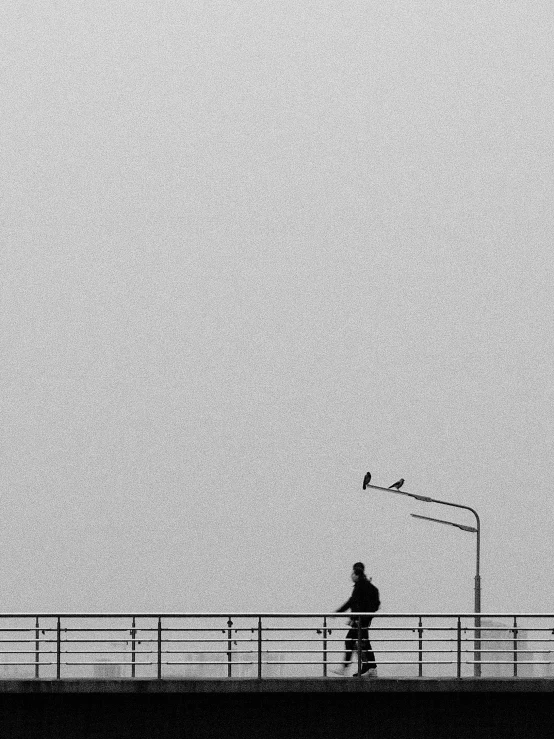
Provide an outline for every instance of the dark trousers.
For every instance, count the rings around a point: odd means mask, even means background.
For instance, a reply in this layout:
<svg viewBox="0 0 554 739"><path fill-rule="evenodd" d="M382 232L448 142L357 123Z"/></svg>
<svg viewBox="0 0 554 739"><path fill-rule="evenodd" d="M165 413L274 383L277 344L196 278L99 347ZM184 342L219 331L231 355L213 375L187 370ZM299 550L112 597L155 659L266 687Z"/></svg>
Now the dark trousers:
<svg viewBox="0 0 554 739"><path fill-rule="evenodd" d="M369 638L368 631L372 618L362 620L360 632L362 653L362 672L366 672L369 668L376 668L376 663L375 658ZM355 650L357 656L358 624L352 624L346 635L345 644L345 655L344 660L345 664L350 662L352 655Z"/></svg>

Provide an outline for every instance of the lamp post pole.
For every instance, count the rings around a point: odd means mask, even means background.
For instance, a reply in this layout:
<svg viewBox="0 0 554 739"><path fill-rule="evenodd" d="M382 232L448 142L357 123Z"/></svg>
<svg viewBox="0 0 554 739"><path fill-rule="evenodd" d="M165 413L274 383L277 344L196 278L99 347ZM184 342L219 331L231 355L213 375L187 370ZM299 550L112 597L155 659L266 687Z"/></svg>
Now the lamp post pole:
<svg viewBox="0 0 554 739"><path fill-rule="evenodd" d="M471 507L442 500L389 488L385 488L369 484L365 487L387 492L407 496L423 502L445 505L470 511L475 516L476 522L475 528L456 523L414 514L412 516L453 526L465 530L476 533L476 572L474 580L474 611L476 615L475 620L475 641L474 646L475 656L474 673L476 677L481 677L481 671L480 630L481 622L480 616L481 610L481 587L480 564L480 519L478 513Z"/></svg>

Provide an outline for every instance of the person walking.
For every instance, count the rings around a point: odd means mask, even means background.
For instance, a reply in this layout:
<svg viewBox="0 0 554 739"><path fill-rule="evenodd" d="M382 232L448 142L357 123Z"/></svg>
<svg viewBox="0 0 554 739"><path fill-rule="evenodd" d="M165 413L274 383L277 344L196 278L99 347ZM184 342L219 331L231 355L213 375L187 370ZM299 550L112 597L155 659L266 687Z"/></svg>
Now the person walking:
<svg viewBox="0 0 554 739"><path fill-rule="evenodd" d="M351 660L353 652L356 647L359 636L361 637L362 662L361 673L356 672L353 677L377 677L377 667L368 632L373 617L364 615L365 616L351 616L350 621L350 626L345 639L345 652L343 664L331 672L344 676ZM336 612L340 613L348 610L361 613L376 612L380 606L379 591L365 575L365 565L361 562L356 562L353 566L351 578L354 583L352 595Z"/></svg>

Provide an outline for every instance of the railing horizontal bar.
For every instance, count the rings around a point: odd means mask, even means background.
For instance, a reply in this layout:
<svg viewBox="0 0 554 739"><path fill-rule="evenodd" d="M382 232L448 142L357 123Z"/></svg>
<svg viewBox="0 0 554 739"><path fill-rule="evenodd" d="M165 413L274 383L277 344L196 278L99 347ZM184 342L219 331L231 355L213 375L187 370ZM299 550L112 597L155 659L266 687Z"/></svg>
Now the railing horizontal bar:
<svg viewBox="0 0 554 739"><path fill-rule="evenodd" d="M130 661L120 662L111 661L109 662L70 662L62 661L60 665L65 666L81 667L90 666L98 666L102 667L111 666L126 666L131 667L135 664L135 667L144 666L152 666L157 664L157 661L143 662L134 661L134 663Z"/></svg>
<svg viewBox="0 0 554 739"><path fill-rule="evenodd" d="M285 654L321 654L321 650L294 650L294 653L290 650L264 649L262 653L269 654L276 654L280 653ZM377 655L393 653L413 653L411 650L394 649L386 650L377 650L373 649L373 652ZM424 650L428 653L436 653L453 654L455 650ZM340 650L326 650L327 654L344 654L344 649ZM414 653L414 658L417 657Z"/></svg>
<svg viewBox="0 0 554 739"><path fill-rule="evenodd" d="M32 644L39 643L49 643L56 642L56 640L52 640L38 639L33 638L31 639L18 639L0 640L0 644L19 644L34 643Z"/></svg>
<svg viewBox="0 0 554 739"><path fill-rule="evenodd" d="M372 642L384 642L388 643L395 642L401 642L416 643L420 640L417 636L401 638L391 638L387 637L383 638L376 637L370 628L369 637ZM425 641L429 643L448 643L457 642L456 638L426 638ZM344 642L344 638L337 639L328 637L327 642ZM269 641L279 642L294 641L308 641L306 640L292 640L277 639L273 640L266 640ZM473 637L469 637L460 641L473 644L474 639ZM322 640L312 640L314 643Z"/></svg>
<svg viewBox="0 0 554 739"><path fill-rule="evenodd" d="M467 619L474 619L476 614L472 612L455 614L449 613L440 613L412 612L408 613L394 612L358 612L346 614L338 614L334 612L269 612L265 613L253 612L244 612L232 614L226 613L167 613L163 612L149 613L112 612L108 613L74 612L65 612L31 614L27 613L7 613L1 614L2 618L24 619L28 618L51 619L101 618L152 619L183 619L230 618L234 619L243 618L256 619L261 617L266 619L277 618L341 618L347 616L367 615L377 620L386 619L404 619L431 618L448 620L456 618ZM478 615L483 619L494 618L516 618L520 619L539 618L554 618L553 613L544 613L482 612Z"/></svg>
<svg viewBox="0 0 554 739"><path fill-rule="evenodd" d="M145 643L157 643L157 639L140 639L136 637L125 639L62 639L62 644L93 643L103 644L110 643L118 644ZM227 643L229 638L213 639L164 639L163 643ZM53 644L57 643L57 639L37 639L33 638L22 640L0 640L0 644ZM263 639L268 643L308 643L321 644L322 639L294 639L278 638L276 639ZM373 635L371 630L370 637L371 643L386 642L403 642L414 643L418 642L418 637L392 638L381 639ZM441 643L439 642L449 643L456 642L456 639L433 638L425 638L426 642ZM512 643L514 639L491 640L482 638L483 644L492 642L503 643L507 642ZM326 642L331 643L343 643L345 638L337 638L327 637ZM549 640L539 639L522 639L517 642L523 644L531 641L544 643ZM256 643L256 639L230 639L234 642L241 643ZM473 636L461 640L465 643L471 643L475 640Z"/></svg>
<svg viewBox="0 0 554 739"><path fill-rule="evenodd" d="M224 639L213 640L191 639L165 639L162 641L169 643L217 643L228 643L229 637ZM264 642L279 643L312 643L321 645L322 640L321 639L264 639ZM253 644L257 644L257 639L243 639L231 637L231 641L234 643ZM344 642L344 638L339 641Z"/></svg>
<svg viewBox="0 0 554 739"><path fill-rule="evenodd" d="M514 649L496 650L490 650L483 647L481 651L482 653L491 654L491 653L498 654L514 654ZM553 652L553 650L539 650L533 649L531 654L548 654ZM525 650L518 650L518 658L517 662L520 663L519 655L525 654ZM513 662L509 663L513 665ZM472 651L471 649L467 651Z"/></svg>
<svg viewBox="0 0 554 739"><path fill-rule="evenodd" d="M133 630L137 634L157 632L157 628L141 628L137 626L133 629L129 627L116 629L112 628L93 627L85 628L61 628L61 633L85 633L89 632L102 633L129 633ZM419 627L409 626L381 626L373 623L370 628L374 631L417 631L422 627L425 632L446 631L456 631L456 626L439 627L427 626ZM178 628L166 628L162 623L162 630L166 633L207 633L211 632L226 633L229 628L200 628L196 629ZM264 631L271 632L319 632L323 628L320 624L309 628L300 628L284 626L280 627L264 627ZM507 626L495 627L482 625L478 626L463 626L462 631L472 633L478 628L483 632L499 632L510 633L515 630ZM554 626L543 627L519 626L515 631L522 632L547 632L552 633ZM0 628L0 633L28 633L35 632L38 628L26 629L10 629ZM326 627L329 631L348 631L351 627L350 625ZM39 626L40 633L57 633L57 628L45 627ZM233 633L247 632L254 633L256 629L250 628L232 628ZM551 617L554 624L554 613Z"/></svg>
<svg viewBox="0 0 554 739"><path fill-rule="evenodd" d="M266 632L307 632L312 633L323 628L321 625L317 625L310 627L291 627L287 626L275 627L267 627L264 625L263 629L265 633ZM351 626L332 626L331 629L333 631L348 631ZM245 631L249 631L249 629L245 629Z"/></svg>
<svg viewBox="0 0 554 739"><path fill-rule="evenodd" d="M125 654L129 655L132 653L128 650L99 650L95 651L91 650L68 650L62 649L61 652L62 655L68 655L81 654L94 655L117 654ZM154 653L154 649L150 652L146 652L135 651L135 654L145 654Z"/></svg>
<svg viewBox="0 0 554 739"><path fill-rule="evenodd" d="M162 660L162 664L180 664L192 666L201 668L204 665L209 665L223 667L227 668L228 664L226 660L216 661L213 660L209 661L205 661L189 660L185 661L181 660ZM232 662L233 668L238 665L245 664L257 664L257 660L255 660L244 662L240 660L236 660Z"/></svg>
<svg viewBox="0 0 554 739"><path fill-rule="evenodd" d="M524 644L527 642L545 642L550 643L554 640L543 638L530 638L518 636L515 640L518 644ZM502 639L492 639L485 637L481 636L481 641L484 643L514 643L514 637L509 637ZM481 628L481 633L483 630Z"/></svg>
<svg viewBox="0 0 554 739"><path fill-rule="evenodd" d="M51 619L104 619L108 618L119 619L156 619L161 618L165 620L174 619L206 619L210 618L233 619L245 618L254 620L260 618L266 619L301 618L311 619L316 618L345 618L345 616L369 616L378 622L384 619L442 619L449 621L457 618L471 620L475 620L475 612L465 613L411 613L359 612L346 614L333 612L306 613L302 612L282 613L259 613L255 612L230 614L226 613L132 613L125 612L109 613L70 612L66 613L41 613L37 614L21 613L7 613L1 614L2 618L24 619L28 618ZM481 612L478 616L482 619L495 618L516 619L548 618L554 620L554 613L501 613ZM13 631L20 631L28 628L32 630L33 627L15 627ZM503 628L495 626L486 627L486 629ZM40 629L46 628L41 624ZM171 628L168 623L167 628Z"/></svg>
<svg viewBox="0 0 554 739"><path fill-rule="evenodd" d="M137 631L157 631L157 628L139 629L137 626L134 630L132 627L118 628L95 627L69 628L64 627L60 630L65 633L85 633L89 632L110 633L130 633L131 630ZM57 628L43 629L40 626L40 630L57 632Z"/></svg>
<svg viewBox="0 0 554 739"><path fill-rule="evenodd" d="M157 665L156 661L143 662L143 661L133 663L129 661L123 662L77 662L61 661L62 666L107 666L112 665L133 666L148 666ZM207 665L226 667L227 663L223 661L190 661L184 662L162 661L162 664L186 665L200 667ZM294 664L308 664L322 666L320 661L284 661L280 660L275 662L263 660L262 664L267 665ZM379 665L399 665L417 667L419 661L380 660ZM456 665L456 660L423 660L422 665ZM479 664L513 666L513 662L487 661L480 659ZM527 664L531 665L538 664L549 665L553 662L543 661L518 661L518 665ZM34 667L34 663L28 662L23 663L13 662L3 666L17 666ZM234 662L232 666L257 664L256 660L247 662L239 661ZM477 664L471 660L464 660L462 664L469 665ZM328 661L327 664L343 664L342 660L338 661ZM41 666L54 665L56 662L43 662Z"/></svg>
<svg viewBox="0 0 554 739"><path fill-rule="evenodd" d="M56 650L40 650L39 654L42 655L47 655L51 654L53 655L57 653ZM37 652L33 650L29 650L25 653L36 655L38 653Z"/></svg>
<svg viewBox="0 0 554 739"><path fill-rule="evenodd" d="M133 641L132 637L127 639L62 639L62 644L107 644L111 643L116 644L129 644ZM135 643L148 643L158 641L153 639L149 640L142 640L134 639ZM39 643L56 643L56 640L45 640ZM35 643L35 640L29 640L29 643Z"/></svg>
<svg viewBox="0 0 554 739"><path fill-rule="evenodd" d="M546 665L553 666L554 664L552 661L541 661L543 660L531 661L527 662L518 660L517 664L519 665L523 664L534 665ZM507 663L512 667L513 667L513 663Z"/></svg>
<svg viewBox="0 0 554 739"><path fill-rule="evenodd" d="M228 654L254 654L254 650L235 650L223 652L195 650L164 650L163 654L191 654L220 655L223 663ZM104 650L100 651L80 650L62 650L61 655L76 655L80 654L87 655L120 654L129 654L129 651L122 651L114 650L108 651ZM262 654L320 654L320 650L294 650L264 649ZM375 655L390 654L408 654L413 653L409 650L395 649L374 650ZM454 650L425 650L425 654L454 654ZM1 652L0 654L27 654L33 657L36 652L26 651ZM155 649L149 651L135 652L136 655L144 655L157 653ZM326 654L342 654L345 650L326 650ZM462 653L469 654L474 650L462 650ZM549 651L542 651L535 654L549 653ZM94 664L104 664L100 660ZM4 666L12 663L0 663ZM413 658L418 659L415 653ZM55 654L55 652L50 652L47 654ZM494 663L501 663L495 660ZM35 664L30 662L26 664Z"/></svg>
<svg viewBox="0 0 554 739"><path fill-rule="evenodd" d="M229 640L228 636L227 638L209 639L163 639L164 643L227 643ZM235 642L240 642L249 643L254 642L257 640L235 639L231 637L231 641Z"/></svg>
<svg viewBox="0 0 554 739"><path fill-rule="evenodd" d="M413 650L401 649L378 649L372 648L375 655L392 654L413 654L415 659L417 660L417 654ZM294 650L294 653L289 650L270 650L262 650L266 653L280 653L299 654L306 652L317 654L321 652L313 650ZM457 650L429 649L425 649L425 654L454 654ZM344 653L344 649L337 649L333 650L326 650L328 654L340 654ZM468 654L473 653L473 649L469 650L461 650L463 653Z"/></svg>
<svg viewBox="0 0 554 739"><path fill-rule="evenodd" d="M157 633L158 627L150 629L142 629L137 626L136 628L114 629L91 628L85 629L70 629L62 628L61 631L64 634L81 634L90 632L97 633L108 633L106 634L117 633L128 634L132 631L136 631L136 637L138 640L140 634L148 633L146 634ZM220 634L227 633L227 629L166 629L162 622L162 632L167 633L174 631L187 634L216 632ZM57 633L57 629L43 629L41 625L40 631ZM255 631L252 629L241 629L241 631ZM26 629L29 631L36 631L36 629ZM315 631L315 626L311 631ZM0 633L3 631L0 628Z"/></svg>
<svg viewBox="0 0 554 739"><path fill-rule="evenodd" d="M217 665L221 667L227 667L227 662L221 662L203 663L191 661L163 661L162 664L169 665L178 665L200 667L205 664ZM257 660L247 661L237 660L232 663L233 668L241 666L250 666L259 664ZM280 662L274 664L281 664ZM268 664L267 662L262 664Z"/></svg>
<svg viewBox="0 0 554 739"><path fill-rule="evenodd" d="M140 639L136 637L125 639L63 639L62 643L66 644L79 643L96 643L100 644L111 643L122 643L129 644L133 641L137 643L157 643L157 639ZM163 639L164 643L227 643L229 638L219 639ZM56 643L57 639L31 639L0 640L0 644L14 644L18 643L25 644L49 644ZM322 639L291 639L279 638L277 639L264 639L264 642L275 643L321 643ZM379 639L374 636L371 628L370 637L371 642L403 642L414 643L418 642L418 637L393 638ZM483 648L490 643L513 643L513 638L501 639L489 639L481 637ZM545 639L521 638L516 640L518 644L522 646L530 642L544 643L551 641ZM426 638L425 642L444 643L456 642L456 639L433 638ZM242 643L256 643L255 639L232 639L233 642ZM326 642L344 642L343 638L336 639L328 636ZM461 640L464 643L472 643L476 637L472 636Z"/></svg>
<svg viewBox="0 0 554 739"><path fill-rule="evenodd" d="M158 640L152 639L142 639L141 640L129 638L125 640L119 639L96 639L62 639L62 644L131 644L134 640L136 644L141 643L156 643ZM33 644L34 640L32 640ZM56 643L54 639L54 643Z"/></svg>
<svg viewBox="0 0 554 739"><path fill-rule="evenodd" d="M15 665L26 666L34 669L38 664L41 668L44 666L52 665L56 665L56 659L50 661L41 659L40 662L36 662L33 660L28 660L21 662L6 662L2 663L1 668L8 668ZM1 676L0 674L0 679L2 679Z"/></svg>
<svg viewBox="0 0 554 739"><path fill-rule="evenodd" d="M514 627L507 624L505 625L493 626L481 625L480 629L485 632L496 632L513 633ZM518 625L515 630L519 632L536 631L545 631L552 632L553 627L550 626L546 627L523 626L518 623ZM468 625L467 630L473 630L478 627L473 626L469 627ZM554 624L554 613L551 617Z"/></svg>
<svg viewBox="0 0 554 739"><path fill-rule="evenodd" d="M227 668L227 662L206 662L184 661L162 661L162 664L167 665L181 665L186 666L201 667L204 665L218 666L222 668ZM233 667L241 665L258 665L257 659L252 661L246 662L239 661L233 662Z"/></svg>
<svg viewBox="0 0 554 739"><path fill-rule="evenodd" d="M34 670L36 663L34 662L11 662L9 663L5 663L2 667L27 667ZM52 661L53 662L40 662L40 667L45 666L49 666L56 665L56 662ZM7 678L0 676L0 681Z"/></svg>
<svg viewBox="0 0 554 739"><path fill-rule="evenodd" d="M97 650L99 651L87 650L69 650L61 649L61 655L82 654L98 655L118 653L119 654L127 654L132 655L131 651L105 651ZM157 649L152 649L150 650L136 650L135 653L137 655L144 655L157 654ZM224 652L215 652L217 653L224 654Z"/></svg>
<svg viewBox="0 0 554 739"><path fill-rule="evenodd" d="M37 654L36 650L0 650L0 655L17 654L26 654L35 656ZM56 653L54 652L48 652L51 653Z"/></svg>
<svg viewBox="0 0 554 739"><path fill-rule="evenodd" d="M265 661L261 664L265 666L271 666L276 667L284 665L309 665L321 668L321 662L317 662L312 660L298 661L292 661L281 660L277 661ZM243 661L233 663L233 667L238 666L258 665L256 661L248 662L241 662ZM417 667L417 663L403 663L399 662L389 663L383 662L382 664L397 664L412 667ZM343 661L328 661L327 666L338 665L342 665ZM180 663L166 663L169 664L182 664Z"/></svg>
<svg viewBox="0 0 554 739"><path fill-rule="evenodd" d="M221 655L222 659L228 660L228 655L245 654L252 654L256 653L255 650L237 650L233 649L231 652L227 651L220 651L184 650L171 650L165 649L162 654L192 654L217 655ZM264 650L263 649L264 653L269 650Z"/></svg>
<svg viewBox="0 0 554 739"><path fill-rule="evenodd" d="M137 644L146 644L157 643L158 639L132 639L131 638L124 640L113 640L109 639L89 640L82 640L78 639L68 640L62 640L62 643L66 644L71 643L130 643L133 641ZM227 643L229 638L221 639L191 639L193 640L167 639L163 638L163 643L208 643L212 644L219 643ZM250 643L255 640L244 640L245 642ZM233 639L231 641L239 641Z"/></svg>
<svg viewBox="0 0 554 739"><path fill-rule="evenodd" d="M77 628L61 627L61 633L85 633L89 632L102 633L130 633L133 629L137 634L157 632L157 627L141 627L137 625L134 629L127 627L123 628L105 627L81 627ZM175 632L180 633L226 633L229 628L197 628L193 629L183 628L169 628L162 624L163 631L167 633ZM310 627L293 627L289 626L269 627L264 627L265 632L316 632L322 629L321 624ZM415 626L382 626L375 624L370 627L376 631L416 631ZM20 633L35 632L37 627L26 629L12 629L0 628L0 633ZM455 631L457 627L434 627L425 625L425 631ZM251 627L246 628L232 628L232 633L247 632L253 633L257 630ZM331 631L349 631L350 625L326 627ZM517 630L532 631L552 631L552 628L527 627ZM58 628L39 626L39 631L46 633L56 633ZM485 631L509 631L508 627L495 628L489 627L480 627ZM476 627L465 626L462 631L474 631Z"/></svg>
<svg viewBox="0 0 554 739"><path fill-rule="evenodd" d="M134 641L137 644L146 644L157 643L158 639L134 639L130 638L125 640L97 639L99 640L89 639L62 639L62 644L96 643L100 644L113 643L126 643L130 644ZM56 640L49 640L49 643L57 643ZM203 640L209 643L213 643L212 640Z"/></svg>
<svg viewBox="0 0 554 739"><path fill-rule="evenodd" d="M158 632L158 626L154 629L140 629L137 627L134 629L67 629L62 629L62 632L77 634L86 632L111 633L120 632L129 634L131 631L135 631L138 639L140 634L150 634ZM190 634L195 632L202 633L216 632L216 633L220 634L227 631L227 629L166 629L162 622L162 631L167 634L173 631ZM50 629L50 631L56 631L56 629ZM245 631L251 631L251 629L245 629Z"/></svg>
<svg viewBox="0 0 554 739"><path fill-rule="evenodd" d="M513 668L514 664L514 661L509 661L487 660L481 659L478 664L489 665L497 665L508 666ZM531 665L538 664L554 664L553 662L547 661L526 661L517 659L517 665L527 664ZM465 663L469 665L478 663L474 660L466 660Z"/></svg>
<svg viewBox="0 0 554 739"><path fill-rule="evenodd" d="M191 654L220 655L226 658L229 653L228 651L202 650L172 650L165 649L162 654ZM103 650L99 651L83 650L62 650L61 654L66 654L70 655L77 654L99 655L106 654L130 654L129 650ZM151 650L147 651L135 651L135 654L140 655L157 653L157 650ZM242 653L253 653L254 650L233 650L231 654ZM314 653L320 653L320 651L310 650ZM21 652L27 654L35 654L32 652ZM265 653L273 650L264 650ZM5 652L5 654L9 654L13 652Z"/></svg>

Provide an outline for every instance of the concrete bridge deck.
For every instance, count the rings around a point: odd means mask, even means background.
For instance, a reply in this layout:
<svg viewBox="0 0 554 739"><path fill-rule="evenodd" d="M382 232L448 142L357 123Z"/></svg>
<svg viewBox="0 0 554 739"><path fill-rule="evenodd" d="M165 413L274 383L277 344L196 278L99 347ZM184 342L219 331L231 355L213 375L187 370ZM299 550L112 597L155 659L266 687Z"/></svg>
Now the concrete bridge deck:
<svg viewBox="0 0 554 739"><path fill-rule="evenodd" d="M554 678L381 678L367 679L345 678L323 678L303 678L227 679L207 678L199 680L183 679L54 679L0 679L0 694L85 694L89 693L126 694L160 694L305 693L504 693L554 693Z"/></svg>
<svg viewBox="0 0 554 739"><path fill-rule="evenodd" d="M76 739L107 739L181 739L257 739L274 736L280 739L334 739L346 737L365 739L478 739L520 739L529 736L551 739L554 725L554 679L469 678L409 678L360 680L352 678L282 679L157 679L52 679L0 680L0 736L12 739Z"/></svg>

